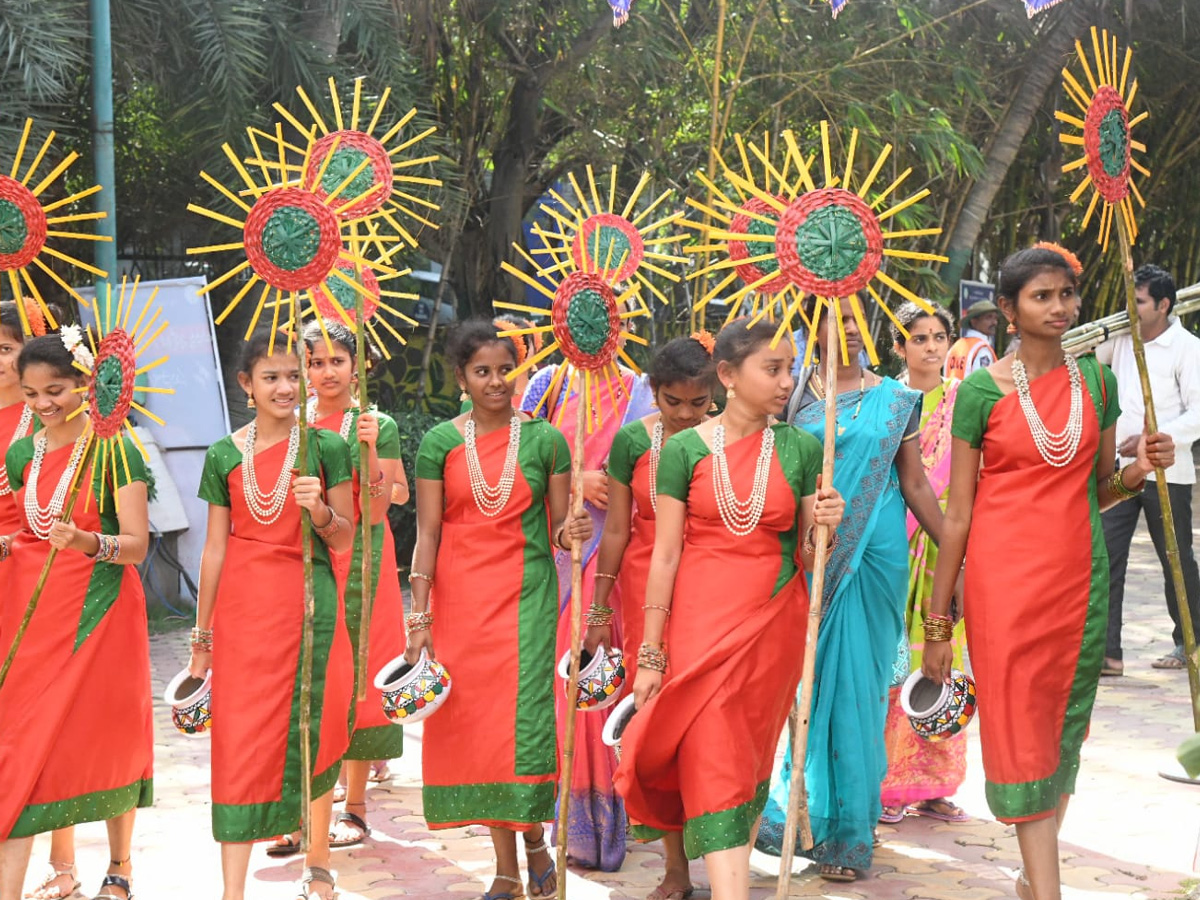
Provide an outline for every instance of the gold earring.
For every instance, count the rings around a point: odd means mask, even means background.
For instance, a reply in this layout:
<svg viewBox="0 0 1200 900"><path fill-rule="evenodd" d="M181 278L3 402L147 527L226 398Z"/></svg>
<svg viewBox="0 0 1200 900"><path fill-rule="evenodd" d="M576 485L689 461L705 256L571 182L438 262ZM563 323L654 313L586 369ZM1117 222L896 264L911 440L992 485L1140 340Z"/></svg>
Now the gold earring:
<svg viewBox="0 0 1200 900"><path fill-rule="evenodd" d="M736 392L733 386L726 387L726 395L728 400L736 399Z"/></svg>
<svg viewBox="0 0 1200 900"><path fill-rule="evenodd" d="M470 399L468 394L465 390L461 390L459 398L460 402L465 402Z"/></svg>
<svg viewBox="0 0 1200 900"><path fill-rule="evenodd" d="M247 409L252 410L256 410L256 402L252 394L247 394L246 401L246 405Z"/></svg>

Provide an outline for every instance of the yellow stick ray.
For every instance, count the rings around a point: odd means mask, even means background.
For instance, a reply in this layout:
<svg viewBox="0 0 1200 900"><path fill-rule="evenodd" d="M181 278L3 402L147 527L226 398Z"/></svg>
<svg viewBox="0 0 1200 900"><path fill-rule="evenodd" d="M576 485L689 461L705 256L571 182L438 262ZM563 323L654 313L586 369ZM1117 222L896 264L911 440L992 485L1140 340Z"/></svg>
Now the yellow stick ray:
<svg viewBox="0 0 1200 900"><path fill-rule="evenodd" d="M64 172L73 162L79 158L79 153L72 151L39 182L37 186L30 191L35 197L38 196Z"/></svg>
<svg viewBox="0 0 1200 900"><path fill-rule="evenodd" d="M51 130L38 151L21 181L21 184L27 186L29 181L40 164L56 135L55 131Z"/></svg>
<svg viewBox="0 0 1200 900"><path fill-rule="evenodd" d="M10 175L11 178L15 179L19 170L22 157L33 125L33 120L27 117L18 145Z"/></svg>
<svg viewBox="0 0 1200 900"><path fill-rule="evenodd" d="M42 207L43 211L47 213L60 208L80 201L97 193L102 189L100 185L94 185L62 199L47 204Z"/></svg>

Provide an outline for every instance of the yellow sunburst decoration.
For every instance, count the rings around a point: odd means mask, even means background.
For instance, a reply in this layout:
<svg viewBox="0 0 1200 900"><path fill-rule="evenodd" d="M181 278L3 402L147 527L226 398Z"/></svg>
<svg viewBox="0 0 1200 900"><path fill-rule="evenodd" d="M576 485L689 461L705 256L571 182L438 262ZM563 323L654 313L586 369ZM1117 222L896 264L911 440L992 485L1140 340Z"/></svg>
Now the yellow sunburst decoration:
<svg viewBox="0 0 1200 900"><path fill-rule="evenodd" d="M58 226L104 218L104 211L50 215L99 192L101 187L96 185L43 205L41 198L66 172L80 155L73 151L35 180L35 175L43 163L56 135L54 131L49 131L22 175L22 166L33 128L33 119L27 119L8 175L0 174L0 271L7 273L7 281L17 306L24 334L34 333L21 297L24 291L32 297L51 328L58 327L49 308L29 273L29 266L35 266L79 302L85 302L78 292L41 258L46 255L101 278L108 274L86 262L48 245L49 238L92 241L109 241L109 237L88 232L63 230Z"/></svg>
<svg viewBox="0 0 1200 900"><path fill-rule="evenodd" d="M175 393L172 388L137 385L136 379L166 362L168 357L164 355L150 362L139 363L168 326L161 305L155 303L158 291L156 286L138 311L137 293L139 281L123 279L116 304L111 283L106 283L106 301L102 306L95 297L88 304L94 320L81 335L78 326L66 326L61 330L66 345L81 344L85 336L89 352L74 351L74 365L88 376L87 382L73 391L87 395L87 401L71 415L87 414L91 431L90 484L100 475L100 504L106 491L111 484L114 503L119 512L118 475L123 472L127 483L132 479L122 435L127 434L146 460L150 457L130 422L129 415L133 410L163 427L164 421L139 402L138 395ZM88 491L85 503L91 498Z"/></svg>
<svg viewBox="0 0 1200 900"><path fill-rule="evenodd" d="M1091 27L1092 50L1091 61L1081 42L1076 41L1076 48L1086 87L1065 67L1062 72L1066 94L1083 115L1083 119L1058 109L1055 114L1058 120L1077 129L1079 133L1060 132L1060 141L1065 145L1083 148L1083 155L1064 164L1063 173L1086 167L1086 175L1070 196L1071 203L1077 202L1091 187L1093 191L1080 228L1086 230L1097 207L1101 207L1097 241L1106 251L1116 215L1131 244L1136 241L1137 227L1133 201L1145 208L1145 201L1133 177L1134 170L1145 178L1152 173L1132 155L1146 152L1146 145L1132 138L1132 129L1148 117L1147 111L1131 118L1130 111L1138 89L1137 78L1129 79L1132 50L1126 48L1123 57L1119 56L1117 37Z"/></svg>
<svg viewBox="0 0 1200 900"><path fill-rule="evenodd" d="M541 350L526 359L508 377L515 378L555 352L560 352L568 364L559 366L543 399L558 393L568 372L575 374L583 405L587 429L592 431L604 414L602 399L608 397L613 414L619 410L618 393L626 392L620 370L621 361L635 371L641 371L622 346L627 339L647 346L647 341L622 326L629 319L649 315L649 309L640 295L642 284L633 278L621 294L603 274L621 265L607 253L603 263L585 253L585 269L572 271L559 281L552 272L548 277L554 287L553 291L537 278L506 262L501 267L551 301L549 309L502 301L494 301L495 308L538 317L550 316L550 324L498 332L503 337L516 337L528 334L543 335L548 338ZM535 272L538 268L532 257L518 245L513 245Z"/></svg>
<svg viewBox="0 0 1200 900"><path fill-rule="evenodd" d="M771 191L722 163L724 174L737 191L761 205L751 210L748 202L740 204L748 222L775 227L761 230L763 241L748 241L749 227L700 226L711 245L743 246L747 255L741 259L730 257L709 267L710 271L754 264L763 273L730 295L734 301L751 292L778 285L780 279L797 289L778 317L777 341L794 330L797 317L808 327L810 339L805 361L810 361L814 340L811 326L802 307L803 297L811 293L818 298L817 313L827 306L835 311L845 358L847 341L841 327L841 301L846 299L858 324L868 355L875 365L879 359L858 294L864 289L894 323L900 324L879 290L887 289L932 311L933 305L891 277L881 268L887 258L945 262L943 255L893 246L893 242L941 234L940 228L886 230L888 220L925 199L931 192L926 188L895 200L912 170L909 166L881 190L875 186L893 147L887 143L858 182L855 171L859 132L852 128L839 174L831 146L831 130L828 121L820 122L821 153L806 157L791 130L781 133L786 161L772 173L778 187ZM764 302L752 317L752 322L767 316L772 307ZM700 308L714 297L720 286L696 301ZM724 197L723 208L729 209L730 198ZM770 159L763 152L764 167Z"/></svg>
<svg viewBox="0 0 1200 900"><path fill-rule="evenodd" d="M687 234L672 234L668 231L682 216L676 212L653 218L671 194L665 190L637 212L638 203L650 180L650 173L644 172L618 213L617 167L612 165L603 191L590 164L586 168L586 194L575 173L567 175L574 196L570 202L553 188L547 192L567 214L548 204L541 204L540 209L556 222L560 230L548 231L535 222L532 230L544 246L532 250L532 257L550 256L553 261L538 268L538 276L575 271L591 271L615 286L634 279L663 303L669 303L668 299L643 272L650 272L677 283L681 277L663 266L685 263L685 257L653 249L687 240Z"/></svg>
<svg viewBox="0 0 1200 900"><path fill-rule="evenodd" d="M371 270L396 275L395 269L378 260L372 262L344 247L349 225L338 216L373 191L372 185L357 195L348 195L357 173L350 172L323 196L276 178L286 171L283 164L287 151L280 128L276 128L276 165L261 165L262 181L256 181L227 143L222 147L253 203L247 203L242 196L204 171L200 176L245 214L240 219L191 203L188 210L241 231L241 241L189 248L188 255L241 250L246 258L206 285L200 293L208 293L248 269L253 273L215 319L220 325L243 300L258 289L254 312L246 332L247 339L260 322L264 310L272 308L272 334L283 324L298 324L299 301L306 297L312 309L323 301L341 305L326 283L330 277L375 303L368 289L355 278L353 272ZM318 180L322 179L337 147L325 155ZM375 234L378 243L396 243L400 238Z"/></svg>

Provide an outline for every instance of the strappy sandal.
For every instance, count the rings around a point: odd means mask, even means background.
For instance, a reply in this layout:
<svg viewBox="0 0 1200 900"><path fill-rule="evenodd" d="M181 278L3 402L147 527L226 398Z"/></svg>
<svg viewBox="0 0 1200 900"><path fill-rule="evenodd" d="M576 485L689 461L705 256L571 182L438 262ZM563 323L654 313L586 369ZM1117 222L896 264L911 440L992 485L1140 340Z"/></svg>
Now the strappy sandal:
<svg viewBox="0 0 1200 900"><path fill-rule="evenodd" d="M117 874L106 874L102 880L100 892L95 895L93 900L133 900L134 895L131 886L131 879ZM125 896L121 897L108 891L109 887L116 887L125 891Z"/></svg>
<svg viewBox="0 0 1200 900"><path fill-rule="evenodd" d="M335 826L346 824L358 829L359 833L356 837L345 839L339 839L335 838L336 828L330 830L330 848L342 848L360 845L371 832L369 827L364 818L345 809L336 817Z"/></svg>
<svg viewBox="0 0 1200 900"><path fill-rule="evenodd" d="M548 897L556 893L553 888L547 891L546 882L556 875L556 867L552 857L548 868L540 875L534 872L529 857L533 854L550 851L545 839L545 832L543 828L543 837L535 843L531 843L523 839L525 847L529 878L527 890L530 897Z"/></svg>
<svg viewBox="0 0 1200 900"><path fill-rule="evenodd" d="M695 886L690 886L685 889L676 889L669 892L664 891L662 885L658 885L644 900L690 900L695 891Z"/></svg>
<svg viewBox="0 0 1200 900"><path fill-rule="evenodd" d="M482 896L481 900L520 900L525 896L523 882L518 878L499 874L495 874L494 880L508 882L517 885L517 892L506 892L500 891L493 893L489 892L485 892Z"/></svg>
<svg viewBox="0 0 1200 900"><path fill-rule="evenodd" d="M857 873L853 868L835 865L829 865L823 864L819 866L818 876L828 881L843 882L853 882L857 880Z"/></svg>
<svg viewBox="0 0 1200 900"><path fill-rule="evenodd" d="M336 873L321 867L312 866L304 869L302 877L298 884L298 889L295 900L310 900L312 893L311 888L314 883L320 883L334 888L327 900L336 900L338 893L336 889Z"/></svg>
<svg viewBox="0 0 1200 900"><path fill-rule="evenodd" d="M267 855L274 858L288 857L298 854L301 850L301 843L293 838L291 834L282 836L274 843L268 846L266 850Z"/></svg>
<svg viewBox="0 0 1200 900"><path fill-rule="evenodd" d="M50 861L43 879L34 889L23 896L31 900L63 900L75 894L82 885L78 878L75 864L63 864ZM69 877L72 883L70 889L64 892L61 887L49 888L52 883L62 877Z"/></svg>

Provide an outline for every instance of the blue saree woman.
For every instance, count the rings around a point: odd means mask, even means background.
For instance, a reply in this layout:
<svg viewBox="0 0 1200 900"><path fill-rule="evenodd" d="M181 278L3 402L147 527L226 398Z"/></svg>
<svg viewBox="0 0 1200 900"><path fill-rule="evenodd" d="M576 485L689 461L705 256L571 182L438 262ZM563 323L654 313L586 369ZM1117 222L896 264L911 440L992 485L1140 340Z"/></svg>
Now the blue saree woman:
<svg viewBox="0 0 1200 900"><path fill-rule="evenodd" d="M863 343L852 314L842 319L851 363L839 369L834 487L846 498L847 514L838 529L839 541L828 561L816 661L805 775L815 846L809 851L795 850L819 863L822 878L851 882L873 862L873 830L881 811L880 788L887 769L884 735L889 690L898 643L902 635L909 574L905 503L936 542L943 514L924 474L918 441L921 395L890 379L862 370L857 357ZM774 776L757 843L759 849L777 856L781 849L792 763L790 752ZM793 424L824 440L824 387L818 373L802 378L788 410ZM826 329L818 328L820 352L824 355Z"/></svg>

